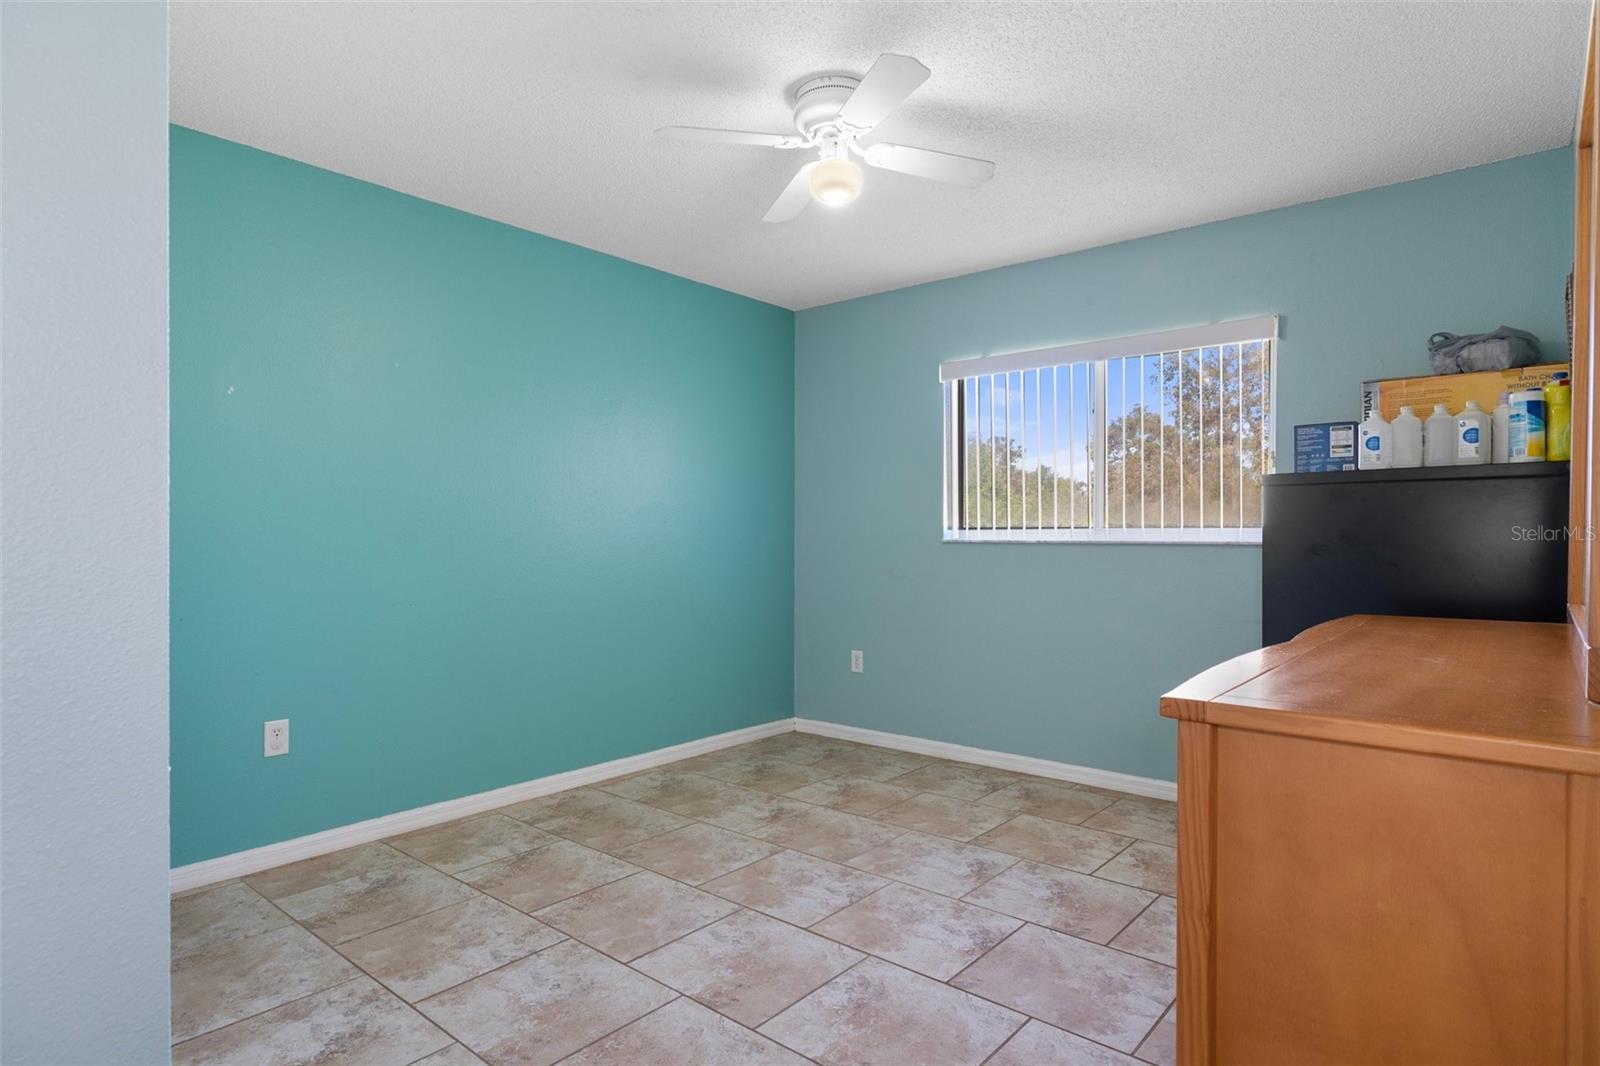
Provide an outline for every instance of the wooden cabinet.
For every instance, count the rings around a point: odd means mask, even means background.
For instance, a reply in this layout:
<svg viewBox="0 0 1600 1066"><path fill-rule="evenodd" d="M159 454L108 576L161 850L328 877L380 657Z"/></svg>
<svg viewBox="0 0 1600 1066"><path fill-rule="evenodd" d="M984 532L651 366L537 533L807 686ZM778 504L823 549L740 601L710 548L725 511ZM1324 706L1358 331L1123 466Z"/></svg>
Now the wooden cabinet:
<svg viewBox="0 0 1600 1066"><path fill-rule="evenodd" d="M1162 713L1179 723L1179 1050L1182 1063L1600 1063L1600 716L1587 701L1579 661L1587 650L1566 625L1358 616L1319 625L1289 642L1238 657L1200 675L1162 698Z"/></svg>

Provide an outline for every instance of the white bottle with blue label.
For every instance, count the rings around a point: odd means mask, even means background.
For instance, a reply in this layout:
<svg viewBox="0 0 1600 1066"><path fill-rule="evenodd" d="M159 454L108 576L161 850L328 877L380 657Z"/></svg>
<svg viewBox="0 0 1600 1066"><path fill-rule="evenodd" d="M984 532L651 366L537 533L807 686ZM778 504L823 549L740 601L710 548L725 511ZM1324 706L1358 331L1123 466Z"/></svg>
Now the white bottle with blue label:
<svg viewBox="0 0 1600 1066"><path fill-rule="evenodd" d="M1387 469L1391 467L1391 425L1383 419L1375 408L1360 425L1358 435L1358 468L1364 470Z"/></svg>
<svg viewBox="0 0 1600 1066"><path fill-rule="evenodd" d="M1492 416L1480 407L1477 401L1469 399L1457 418L1456 464L1461 465L1489 464L1492 457Z"/></svg>

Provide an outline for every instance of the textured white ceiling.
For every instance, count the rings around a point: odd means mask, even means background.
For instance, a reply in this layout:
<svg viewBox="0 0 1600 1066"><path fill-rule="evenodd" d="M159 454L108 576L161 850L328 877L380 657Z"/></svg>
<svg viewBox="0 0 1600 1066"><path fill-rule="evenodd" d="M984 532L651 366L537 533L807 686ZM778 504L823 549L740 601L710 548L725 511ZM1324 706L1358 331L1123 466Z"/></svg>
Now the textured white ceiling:
<svg viewBox="0 0 1600 1066"><path fill-rule="evenodd" d="M1586 3L984 3L173 3L171 10L171 111L174 122L794 309L1438 173L1570 143L1588 7ZM662 142L651 131L669 123L791 132L789 89L816 72L861 73L885 50L916 56L933 76L878 132L884 139L997 160L996 179L974 191L869 169L862 198L845 209L810 208L792 224L763 224L760 217L802 160L796 152Z"/></svg>

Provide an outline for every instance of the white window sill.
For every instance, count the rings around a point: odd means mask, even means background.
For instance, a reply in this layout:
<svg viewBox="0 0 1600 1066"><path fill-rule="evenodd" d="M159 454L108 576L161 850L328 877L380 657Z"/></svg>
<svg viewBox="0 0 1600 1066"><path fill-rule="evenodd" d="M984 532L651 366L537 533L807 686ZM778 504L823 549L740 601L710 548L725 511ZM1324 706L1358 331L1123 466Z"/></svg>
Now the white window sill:
<svg viewBox="0 0 1600 1066"><path fill-rule="evenodd" d="M944 543L1070 543L1261 546L1261 532L1260 528L1244 529L1207 528L1203 529L1073 530L945 530Z"/></svg>

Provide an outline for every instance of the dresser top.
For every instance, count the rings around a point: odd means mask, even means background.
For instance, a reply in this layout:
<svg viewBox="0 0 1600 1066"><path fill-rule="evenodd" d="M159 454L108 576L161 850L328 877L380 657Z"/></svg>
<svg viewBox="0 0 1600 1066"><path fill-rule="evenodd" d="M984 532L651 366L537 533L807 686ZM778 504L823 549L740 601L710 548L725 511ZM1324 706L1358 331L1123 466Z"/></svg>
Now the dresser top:
<svg viewBox="0 0 1600 1066"><path fill-rule="evenodd" d="M1314 626L1288 642L1241 655L1195 676L1161 698L1161 714L1171 718L1328 740L1589 774L1600 775L1600 705L1588 704L1583 694L1577 642L1567 625L1553 624L1357 615Z"/></svg>

